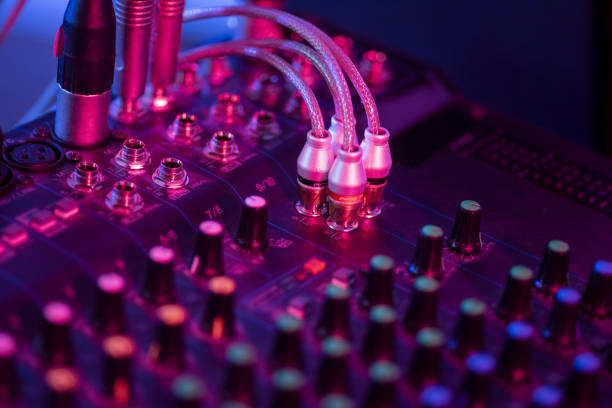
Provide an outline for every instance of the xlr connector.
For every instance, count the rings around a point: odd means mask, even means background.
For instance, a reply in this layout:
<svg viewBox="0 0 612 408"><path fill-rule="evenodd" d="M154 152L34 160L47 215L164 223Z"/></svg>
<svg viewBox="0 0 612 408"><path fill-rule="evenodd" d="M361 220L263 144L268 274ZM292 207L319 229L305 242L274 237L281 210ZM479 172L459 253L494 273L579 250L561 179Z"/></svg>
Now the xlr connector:
<svg viewBox="0 0 612 408"><path fill-rule="evenodd" d="M378 204L382 199L385 188L387 184L392 164L391 154L389 144L389 131L381 127L378 134L372 133L370 129L366 129L361 146L363 153L363 162L367 179L364 195L363 205L362 205L359 216L367 218L372 218L380 214L381 211Z"/></svg>
<svg viewBox="0 0 612 408"><path fill-rule="evenodd" d="M109 108L114 71L115 57L115 33L116 23L112 0L70 0L66 9L62 25L58 32L55 48L55 54L58 58L58 68L57 75L58 89L55 124L54 126L55 138L65 145L84 148L102 145L108 140L109 134L108 128Z"/></svg>
<svg viewBox="0 0 612 408"><path fill-rule="evenodd" d="M316 136L309 130L307 137L307 141L302 150L298 158L297 165L298 181L298 194L299 200L296 204L296 210L301 214L313 217L318 217L325 214L327 210L328 182L328 174L333 162L333 153L331 149L331 136L327 131L322 137Z"/></svg>

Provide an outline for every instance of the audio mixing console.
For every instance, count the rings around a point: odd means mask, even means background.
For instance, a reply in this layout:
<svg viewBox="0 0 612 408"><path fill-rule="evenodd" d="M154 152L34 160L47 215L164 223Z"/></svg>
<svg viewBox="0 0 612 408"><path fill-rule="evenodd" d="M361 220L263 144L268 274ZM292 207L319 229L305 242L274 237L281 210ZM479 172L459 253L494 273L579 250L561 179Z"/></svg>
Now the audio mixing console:
<svg viewBox="0 0 612 408"><path fill-rule="evenodd" d="M390 135L393 168L368 175L365 196L353 207L351 193L336 194L331 168L328 183L305 165L330 138L309 133L310 152L304 153L312 116L306 99L277 71L259 61L225 56L208 46L212 60L203 66L164 43L173 33L172 2L156 21L152 55L165 63L153 66L147 110L137 107L146 79L147 50L127 51L119 44L144 44L148 44L151 28L129 31L130 17L128 6L152 6L153 2L116 0L118 57L124 58L123 76L116 77L109 122L108 60L98 59L93 82L78 75L89 53L79 51L71 30L78 28L69 7L59 38L58 110L2 135L0 226L0 401L8 405L66 407L158 406L207 407L604 407L612 405L612 161L557 138L516 122L469 101L436 69L353 37L338 35L333 40L357 63L376 100L381 119ZM317 97L324 119L333 116L336 101L312 63L285 50L273 55L288 58ZM349 167L356 153L386 146L381 134L371 133L361 147L339 148L339 154ZM93 44L106 29L114 39L113 23L83 35ZM162 70L172 70L172 52L180 74L175 85ZM356 110L357 130L368 127L363 110ZM267 54L265 42L247 52L250 57ZM137 61L145 61L144 80Z"/></svg>

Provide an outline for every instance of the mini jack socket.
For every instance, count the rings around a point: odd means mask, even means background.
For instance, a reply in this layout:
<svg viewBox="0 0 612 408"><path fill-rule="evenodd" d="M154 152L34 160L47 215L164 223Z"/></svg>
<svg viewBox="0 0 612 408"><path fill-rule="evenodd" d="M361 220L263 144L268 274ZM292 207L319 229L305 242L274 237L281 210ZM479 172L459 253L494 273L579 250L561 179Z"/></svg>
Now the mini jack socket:
<svg viewBox="0 0 612 408"><path fill-rule="evenodd" d="M147 150L144 142L138 139L128 139L124 141L122 148L118 153L115 158L116 163L120 166L132 170L141 170L147 167L151 164L151 158L149 153Z"/></svg>
<svg viewBox="0 0 612 408"><path fill-rule="evenodd" d="M211 139L204 149L204 154L211 159L219 162L226 163L238 157L239 152L233 133L226 131L218 131L213 134Z"/></svg>
<svg viewBox="0 0 612 408"><path fill-rule="evenodd" d="M300 214L312 217L318 217L324 215L327 211L328 183L328 174L333 162L333 154L331 150L331 136L327 131L323 137L317 137L309 130L307 137L307 141L298 158L297 165L298 181L297 179L299 200L296 204L296 209Z"/></svg>
<svg viewBox="0 0 612 408"><path fill-rule="evenodd" d="M357 229L359 225L359 211L363 203L363 198L366 182L366 175L362 160L362 152L360 147L355 146L346 151L344 148L339 149L338 156L335 160L329 173L329 196L328 200L329 210L327 221L328 226L332 229L337 231L348 232Z"/></svg>
<svg viewBox="0 0 612 408"><path fill-rule="evenodd" d="M184 144L190 144L200 139L201 137L202 130L198 122L196 115L187 113L179 113L175 118L172 124L167 128L167 136L169 140Z"/></svg>
<svg viewBox="0 0 612 408"><path fill-rule="evenodd" d="M132 182L122 180L116 182L113 186L113 188L106 198L106 206L112 210L115 210L127 213L140 210L144 205L142 198L138 192L136 185Z"/></svg>
<svg viewBox="0 0 612 408"><path fill-rule="evenodd" d="M385 188L387 184L392 164L391 152L388 141L390 136L388 131L380 127L379 134L373 134L368 127L365 132L361 147L363 154L363 162L367 179L364 195L363 203L359 215L364 218L372 218L378 216L381 212L378 204L382 200Z"/></svg>
<svg viewBox="0 0 612 408"><path fill-rule="evenodd" d="M231 125L242 122L245 112L241 101L239 95L227 92L225 92L218 95L216 103L212 107L210 113L210 118L216 122Z"/></svg>
<svg viewBox="0 0 612 408"><path fill-rule="evenodd" d="M76 166L74 170L70 175L67 180L68 185L76 191L87 193L91 193L100 187L102 182L104 179L96 163L89 161L81 161Z"/></svg>
<svg viewBox="0 0 612 408"><path fill-rule="evenodd" d="M182 161L175 158L168 157L163 159L153 175L153 181L158 185L168 189L176 189L184 187L188 184L189 180L187 173L184 168Z"/></svg>

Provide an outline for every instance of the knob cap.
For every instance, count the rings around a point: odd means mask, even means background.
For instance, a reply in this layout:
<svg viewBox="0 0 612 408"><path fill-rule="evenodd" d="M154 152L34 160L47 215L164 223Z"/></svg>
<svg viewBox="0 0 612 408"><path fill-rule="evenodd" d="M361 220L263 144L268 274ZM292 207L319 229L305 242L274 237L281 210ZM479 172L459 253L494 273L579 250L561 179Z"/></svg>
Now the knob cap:
<svg viewBox="0 0 612 408"><path fill-rule="evenodd" d="M582 308L584 312L594 317L604 319L610 317L612 313L612 262L602 261L598 261L594 264L587 287L582 299Z"/></svg>
<svg viewBox="0 0 612 408"><path fill-rule="evenodd" d="M46 364L51 366L70 365L72 362L72 344L70 330L70 326L73 320L73 310L69 305L63 302L55 301L46 304L43 309L43 340L42 344L43 358Z"/></svg>
<svg viewBox="0 0 612 408"><path fill-rule="evenodd" d="M205 307L202 329L214 339L229 338L234 336L234 296L236 289L236 285L233 279L226 276L218 276L211 279L208 284L208 296Z"/></svg>
<svg viewBox="0 0 612 408"><path fill-rule="evenodd" d="M395 327L397 319L396 313L394 309L387 305L377 305L370 309L368 326L361 352L362 359L367 363L371 363L376 360L393 360L395 356Z"/></svg>
<svg viewBox="0 0 612 408"><path fill-rule="evenodd" d="M556 293L560 288L568 286L568 273L570 249L568 244L559 240L553 240L548 243L545 251L535 284L536 289L546 295L550 295Z"/></svg>
<svg viewBox="0 0 612 408"><path fill-rule="evenodd" d="M342 394L329 394L321 399L319 407L322 408L355 408L355 405L350 397L346 395Z"/></svg>
<svg viewBox="0 0 612 408"><path fill-rule="evenodd" d="M601 361L595 354L588 352L577 354L573 362L573 368L568 380L563 394L564 406L584 408L596 406L598 374L601 367Z"/></svg>
<svg viewBox="0 0 612 408"><path fill-rule="evenodd" d="M382 255L376 255L370 260L368 273L366 275L366 284L360 300L362 307L369 308L378 304L382 304L393 305L393 279L394 263L393 259L388 256Z"/></svg>
<svg viewBox="0 0 612 408"><path fill-rule="evenodd" d="M227 348L225 357L227 366L224 389L225 399L240 402L249 405L255 405L255 393L253 375L256 358L256 351L249 343L237 342L231 345Z"/></svg>
<svg viewBox="0 0 612 408"><path fill-rule="evenodd" d="M369 383L368 388L362 408L393 408L398 407L396 389L401 374L398 366L392 362L386 361L379 361L372 364L369 369Z"/></svg>
<svg viewBox="0 0 612 408"><path fill-rule="evenodd" d="M131 365L136 349L134 342L129 337L122 335L114 335L106 338L103 342L102 347L104 355L103 374L105 393L113 399L115 403L122 405L128 405L132 399L132 388Z"/></svg>
<svg viewBox="0 0 612 408"><path fill-rule="evenodd" d="M460 312L457 324L455 328L453 338L449 343L449 348L457 355L461 357L467 356L473 352L484 349L484 322L486 310L486 303L474 298L469 298L462 301L460 308Z"/></svg>
<svg viewBox="0 0 612 408"><path fill-rule="evenodd" d="M305 384L305 378L301 372L292 368L283 368L274 372L272 380L274 389L272 401L269 408L283 408L292 407L299 408L303 406L301 394Z"/></svg>
<svg viewBox="0 0 612 408"><path fill-rule="evenodd" d="M520 321L516 321L509 324L506 329L506 338L499 357L498 366L498 372L501 377L509 381L517 383L528 382L531 377L532 344L534 332L532 326L527 323Z"/></svg>
<svg viewBox="0 0 612 408"><path fill-rule="evenodd" d="M299 369L303 369L302 341L303 321L285 313L276 318L276 334L271 356L272 365L277 368L284 367L290 367Z"/></svg>
<svg viewBox="0 0 612 408"><path fill-rule="evenodd" d="M424 275L435 278L441 277L444 270L444 266L442 257L444 238L444 232L440 227L433 225L425 225L421 230L419 235L415 254L409 267L409 272L413 275Z"/></svg>
<svg viewBox="0 0 612 408"><path fill-rule="evenodd" d="M470 355L466 361L467 373L463 387L463 391L465 399L465 404L461 405L467 408L474 408L487 407L491 406L491 385L492 379L495 369L496 361L492 356L486 353L477 352Z"/></svg>
<svg viewBox="0 0 612 408"><path fill-rule="evenodd" d="M71 408L76 407L76 394L79 387L79 379L76 373L71 369L64 367L54 367L46 371L45 376L45 383L47 390L47 406L50 408Z"/></svg>
<svg viewBox="0 0 612 408"><path fill-rule="evenodd" d="M268 217L266 200L262 197L254 195L247 197L244 201L239 226L235 239L236 244L247 250L262 251L266 249L268 245L267 218Z"/></svg>
<svg viewBox="0 0 612 408"><path fill-rule="evenodd" d="M349 377L348 373L349 365L349 359L351 351L351 345L347 340L337 337L328 337L321 342L322 359L318 371L316 383L316 389L320 395L325 395L331 393L347 393L349 390Z"/></svg>
<svg viewBox="0 0 612 408"><path fill-rule="evenodd" d="M334 336L347 338L350 337L349 311L350 290L331 284L325 288L325 296L317 328L317 335L320 337Z"/></svg>
<svg viewBox="0 0 612 408"><path fill-rule="evenodd" d="M416 337L417 346L408 373L408 381L414 388L419 389L432 384L439 382L441 374L442 351L445 341L443 333L438 329L429 327L419 330Z"/></svg>
<svg viewBox="0 0 612 408"><path fill-rule="evenodd" d="M546 341L558 347L563 348L573 347L577 341L576 325L578 316L579 309L580 295L576 290L569 288L562 288L557 293L555 297L555 301L545 329L542 334Z"/></svg>
<svg viewBox="0 0 612 408"><path fill-rule="evenodd" d="M434 385L426 388L421 392L420 397L420 407L425 408L450 408L452 404L453 400L453 395L451 389L445 386L441 385Z"/></svg>
<svg viewBox="0 0 612 408"><path fill-rule="evenodd" d="M480 230L482 208L480 204L474 201L466 200L460 203L455 219L453 227L448 241L448 245L451 250L461 255L474 255L481 251L482 245Z"/></svg>
<svg viewBox="0 0 612 408"><path fill-rule="evenodd" d="M193 257L190 269L191 273L201 277L210 277L224 275L223 249L223 226L219 222L213 221L205 221L200 224Z"/></svg>
<svg viewBox="0 0 612 408"><path fill-rule="evenodd" d="M18 386L18 382L15 364L15 360L18 350L18 345L16 340L10 333L4 332L0 332L0 405L13 403L17 400L19 392Z"/></svg>
<svg viewBox="0 0 612 408"><path fill-rule="evenodd" d="M156 339L150 348L148 353L152 360L162 365L181 369L184 365L184 345L183 332L185 324L187 320L187 314L184 308L177 304L167 304L158 308L156 313L157 323L157 330Z"/></svg>
<svg viewBox="0 0 612 408"><path fill-rule="evenodd" d="M422 276L415 280L409 306L406 312L403 322L404 329L409 332L414 333L423 328L428 327L433 327L437 326L437 317L439 290L439 283L433 278Z"/></svg>
<svg viewBox="0 0 612 408"><path fill-rule="evenodd" d="M120 275L116 273L108 273L99 276L97 280L97 285L95 299L94 314L93 318L95 327L98 332L103 335L109 335L125 332L125 320L124 303L123 299L125 291L126 285L125 279Z"/></svg>
<svg viewBox="0 0 612 408"><path fill-rule="evenodd" d="M173 405L176 408L201 408L206 394L206 388L199 378L193 375L184 374L177 377L172 383L171 389L172 393Z"/></svg>
<svg viewBox="0 0 612 408"><path fill-rule="evenodd" d="M561 407L563 396L561 390L553 386L549 385L543 385L535 389L532 394L532 398L530 408L556 408Z"/></svg>
<svg viewBox="0 0 612 408"><path fill-rule="evenodd" d="M149 302L154 305L161 305L173 302L176 298L173 267L175 259L175 252L170 248L163 246L155 246L149 252L149 258L145 278L142 296Z"/></svg>
<svg viewBox="0 0 612 408"><path fill-rule="evenodd" d="M509 276L507 280L501 300L497 308L497 313L500 319L508 321L521 320L528 320L531 315L531 288L533 283L534 275L532 270L524 266L513 266L510 270Z"/></svg>

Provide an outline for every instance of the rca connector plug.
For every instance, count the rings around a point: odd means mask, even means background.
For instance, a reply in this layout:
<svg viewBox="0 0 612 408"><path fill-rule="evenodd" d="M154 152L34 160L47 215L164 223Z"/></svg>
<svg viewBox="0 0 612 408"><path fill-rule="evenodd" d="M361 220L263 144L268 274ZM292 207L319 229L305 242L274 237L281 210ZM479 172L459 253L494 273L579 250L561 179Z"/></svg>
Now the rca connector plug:
<svg viewBox="0 0 612 408"><path fill-rule="evenodd" d="M347 232L355 230L359 225L359 211L363 203L363 196L367 180L362 158L362 149L356 145L347 150L344 147L339 149L337 158L335 160L329 173L329 195L328 199L329 213L327 220L328 226L334 230Z"/></svg>
<svg viewBox="0 0 612 408"><path fill-rule="evenodd" d="M318 217L324 215L327 211L328 183L328 174L333 162L334 158L331 148L331 136L327 131L322 137L314 135L310 130L307 135L307 141L302 150L297 160L298 186L298 197L299 201L296 204L296 210L301 214L312 217Z"/></svg>
<svg viewBox="0 0 612 408"><path fill-rule="evenodd" d="M370 218L376 217L381 211L378 204L382 199L385 188L387 184L392 164L391 154L389 144L389 131L381 127L378 134L372 133L370 129L366 129L361 146L363 153L363 162L367 179L364 195L363 204L359 213L359 217Z"/></svg>

